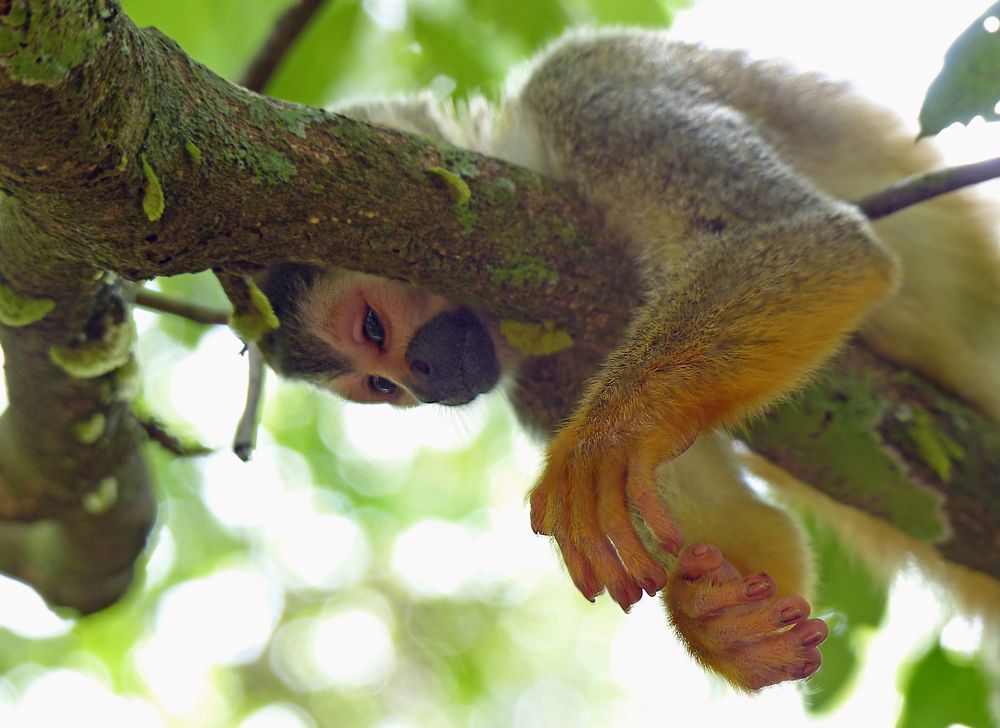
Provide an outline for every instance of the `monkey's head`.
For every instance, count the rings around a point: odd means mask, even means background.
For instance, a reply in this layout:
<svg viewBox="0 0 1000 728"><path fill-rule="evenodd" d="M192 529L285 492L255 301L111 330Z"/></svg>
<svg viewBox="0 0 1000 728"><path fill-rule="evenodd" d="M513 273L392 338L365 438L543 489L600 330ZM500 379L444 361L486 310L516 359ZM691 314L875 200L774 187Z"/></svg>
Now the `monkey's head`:
<svg viewBox="0 0 1000 728"><path fill-rule="evenodd" d="M494 339L480 319L469 309L446 298L409 285L374 276L334 268L288 263L269 268L257 282L272 304L281 326L262 340L261 348L274 370L285 377L306 379L355 402L387 402L397 406L411 406L419 403L464 404L496 386L501 370Z"/></svg>

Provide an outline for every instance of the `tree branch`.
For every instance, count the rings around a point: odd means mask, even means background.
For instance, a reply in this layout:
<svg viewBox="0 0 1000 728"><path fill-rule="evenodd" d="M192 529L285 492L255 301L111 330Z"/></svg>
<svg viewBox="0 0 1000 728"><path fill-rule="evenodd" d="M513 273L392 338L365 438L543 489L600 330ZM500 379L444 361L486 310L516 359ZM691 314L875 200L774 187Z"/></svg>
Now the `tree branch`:
<svg viewBox="0 0 1000 728"><path fill-rule="evenodd" d="M1000 176L1000 157L968 164L951 167L904 179L883 190L877 192L854 202L872 221L881 218L923 201Z"/></svg>
<svg viewBox="0 0 1000 728"><path fill-rule="evenodd" d="M322 7L326 0L295 0L277 21L270 35L245 72L239 83L246 88L258 92L265 89L272 76L317 11Z"/></svg>
<svg viewBox="0 0 1000 728"><path fill-rule="evenodd" d="M248 347L248 392L244 411L239 421L233 445L233 451L245 462L249 461L255 448L260 408L262 401L266 371L265 362L261 353L256 344L250 343Z"/></svg>
<svg viewBox="0 0 1000 728"><path fill-rule="evenodd" d="M0 23L0 229L0 283L10 295L52 302L53 309L32 324L0 324L11 405L0 421L0 515L7 520L57 519L67 534L93 534L94 510L109 501L107 479L114 478L120 507L148 502L134 419L127 408L129 358L114 347L129 318L115 283L100 273L106 270L134 280L210 268L248 272L278 260L318 261L410 281L454 298L492 308L505 320L551 323L571 335L572 350L527 361L512 396L527 410L529 424L547 431L572 409L587 378L618 339L639 298L634 270L621 253L624 242L603 228L599 213L582 205L567 189L514 165L311 109L260 97L217 78L154 30L138 31L112 0L8 0ZM949 558L997 575L1000 546L982 535L1000 531L997 488L998 428L966 407L855 343L816 386L826 402L842 402L845 427L816 427L806 445L790 436L780 417L794 415L807 399L784 406L748 434L756 448L794 470L798 461L819 488L886 518L905 531L936 545ZM54 577L82 557L65 549L91 549L94 563L103 559L107 569L75 569L81 580L94 574L94 588L137 552L152 512L136 506L115 525L100 521L110 534L123 524L131 535L119 544L62 536L59 564L20 566L16 555L25 543L0 540L0 562L52 598L87 608L102 602L65 594ZM906 498L937 489L933 509L920 499L920 513L899 514L871 492L871 481L830 469L826 478L814 459L815 447L844 454L845 429L879 451ZM103 344L107 369L66 366L64 354L83 354ZM439 170L462 177L472 195L457 202ZM913 382L913 387L872 388L882 380ZM97 413L105 419L98 439L88 445ZM857 416L875 400L884 416Z"/></svg>
<svg viewBox="0 0 1000 728"><path fill-rule="evenodd" d="M137 287L127 292L129 296L135 305L152 311L174 315L199 324L208 325L229 325L229 313L220 309L216 309L176 299L148 289Z"/></svg>

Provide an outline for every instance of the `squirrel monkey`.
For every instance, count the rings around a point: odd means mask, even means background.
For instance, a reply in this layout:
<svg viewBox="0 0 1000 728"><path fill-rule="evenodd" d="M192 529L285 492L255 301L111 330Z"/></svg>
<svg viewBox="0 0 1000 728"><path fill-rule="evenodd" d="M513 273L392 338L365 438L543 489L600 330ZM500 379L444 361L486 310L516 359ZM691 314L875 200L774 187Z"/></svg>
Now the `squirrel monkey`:
<svg viewBox="0 0 1000 728"><path fill-rule="evenodd" d="M570 34L541 54L495 112L479 99L460 109L439 106L428 95L368 102L344 110L349 116L426 135L512 161L573 185L585 200L602 209L608 227L625 233L641 271L645 297L618 346L596 373L573 414L550 442L545 470L530 496L532 528L555 538L575 586L591 601L604 590L626 610L645 593L663 592L671 620L697 659L736 685L750 690L815 673L828 627L809 615L810 556L798 528L785 512L761 501L747 487L726 439L713 431L749 416L802 384L857 328L884 354L927 373L994 416L1000 418L1000 384L991 366L1000 350L1000 268L986 223L969 194L957 194L917 206L873 225L847 201L940 163L932 151L914 142L893 116L816 75L796 75L778 64L671 42L659 31L615 30ZM430 293L377 277L288 263L268 270L260 281L283 325L263 345L278 372L311 380L355 401L461 404L488 390L518 362L490 317Z"/></svg>

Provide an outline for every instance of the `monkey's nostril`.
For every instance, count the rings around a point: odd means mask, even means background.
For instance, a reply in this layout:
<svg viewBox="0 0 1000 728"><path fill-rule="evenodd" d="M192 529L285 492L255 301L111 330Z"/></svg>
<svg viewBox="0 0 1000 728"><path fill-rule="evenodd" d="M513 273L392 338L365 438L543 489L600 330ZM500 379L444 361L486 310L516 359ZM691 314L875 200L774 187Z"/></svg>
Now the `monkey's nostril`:
<svg viewBox="0 0 1000 728"><path fill-rule="evenodd" d="M411 361L411 368L417 372L425 376L430 375L430 368L428 364L424 361L415 359Z"/></svg>

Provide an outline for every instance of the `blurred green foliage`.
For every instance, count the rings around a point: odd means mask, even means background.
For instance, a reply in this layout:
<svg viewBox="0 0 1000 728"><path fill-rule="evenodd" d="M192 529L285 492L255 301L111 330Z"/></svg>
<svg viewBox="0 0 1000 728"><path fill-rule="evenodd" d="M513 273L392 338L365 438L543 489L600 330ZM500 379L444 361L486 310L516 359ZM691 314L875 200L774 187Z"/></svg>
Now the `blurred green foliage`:
<svg viewBox="0 0 1000 728"><path fill-rule="evenodd" d="M512 65L530 55L569 26L615 23L662 27L670 24L671 9L688 5L686 0L401 0L331 0L318 12L267 88L268 95L319 106L344 97L421 89L443 81L443 90L461 98L476 89L494 95ZM180 43L186 52L224 77L237 80L287 3L280 0L260 0L250 5L239 0L174 0L168 4L154 0L128 0L122 4L138 26L153 25Z"/></svg>
<svg viewBox="0 0 1000 728"><path fill-rule="evenodd" d="M886 589L825 524L819 522L813 517L804 516L803 520L814 550L818 585L814 611L826 619L830 628L830 634L823 646L823 668L810 682L810 690L805 696L806 703L814 712L831 711L845 696L864 656L864 638L882 622L886 608Z"/></svg>
<svg viewBox="0 0 1000 728"><path fill-rule="evenodd" d="M933 644L916 662L905 670L901 688L908 697L896 728L944 728L955 725L965 725L986 728L996 728L997 723L989 709L991 679L977 660L951 653L937 644Z"/></svg>

